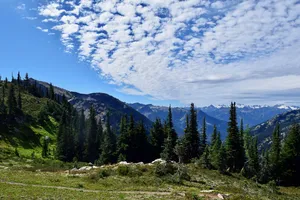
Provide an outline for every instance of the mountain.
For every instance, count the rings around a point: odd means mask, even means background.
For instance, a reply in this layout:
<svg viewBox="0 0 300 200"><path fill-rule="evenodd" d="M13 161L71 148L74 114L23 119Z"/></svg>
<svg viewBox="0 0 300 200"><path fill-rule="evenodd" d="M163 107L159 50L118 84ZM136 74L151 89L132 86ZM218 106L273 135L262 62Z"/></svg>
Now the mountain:
<svg viewBox="0 0 300 200"><path fill-rule="evenodd" d="M143 121L145 128L149 131L152 126L152 122L146 117L125 103L107 94L103 93L82 94L74 92L71 92L71 97L68 101L78 110L84 109L86 117L88 116L89 110L91 105L93 105L96 111L98 119L104 120L108 111L110 114L110 121L112 126L118 127L122 116L125 115L130 116L131 114L136 122Z"/></svg>
<svg viewBox="0 0 300 200"><path fill-rule="evenodd" d="M300 110L298 109L299 110L294 110L286 112L287 113L280 114L265 122L255 126L251 128L251 135L259 137L258 138L258 140L260 144L260 146L269 146L271 139L273 131L277 123L281 124L280 125L280 132L283 138L287 135L290 128L293 123L300 123Z"/></svg>
<svg viewBox="0 0 300 200"><path fill-rule="evenodd" d="M273 106L261 106L257 105L249 106L250 105L237 104L237 111L238 121L243 118L245 126L247 123L250 127L261 123L266 121L279 114L280 114L297 109L299 109L299 107L295 106L277 105ZM215 118L222 120L227 121L229 117L229 106L224 105L216 106L211 105L211 106L204 107L200 108L202 111Z"/></svg>
<svg viewBox="0 0 300 200"><path fill-rule="evenodd" d="M168 107L162 106L156 106L151 104L143 105L145 104L136 103L132 103L134 104L129 104L132 108L136 109L136 110L144 115L152 121L154 121L157 117L163 119L161 120L166 120L168 113ZM222 140L223 139L225 139L227 130L227 122L212 117L199 109L197 109L197 117L199 128L199 130L201 130L202 122L204 117L206 118L207 132L207 133L209 140L212 133L214 124L218 127L218 129L221 133ZM179 135L183 135L185 126L186 126L186 115L189 111L189 108L174 107L172 109L173 121L175 129Z"/></svg>
<svg viewBox="0 0 300 200"><path fill-rule="evenodd" d="M125 103L114 97L104 93L81 94L76 92L72 92L58 87L54 87L55 94L60 98L64 95L73 106L79 111L82 109L84 109L85 116L88 116L91 105L93 105L96 111L96 116L98 120L104 121L108 111L110 114L110 121L112 126L118 128L122 116L126 115L128 116L132 115L136 122L143 121L145 127L148 132L152 126L152 122L146 117L134 109L129 106ZM45 90L51 86L47 82L37 81L37 83L42 90Z"/></svg>

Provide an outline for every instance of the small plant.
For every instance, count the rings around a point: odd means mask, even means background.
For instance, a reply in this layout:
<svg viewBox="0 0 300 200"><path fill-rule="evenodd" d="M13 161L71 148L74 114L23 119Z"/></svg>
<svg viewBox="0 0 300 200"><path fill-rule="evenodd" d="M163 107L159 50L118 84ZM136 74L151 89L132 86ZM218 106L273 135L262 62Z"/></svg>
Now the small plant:
<svg viewBox="0 0 300 200"><path fill-rule="evenodd" d="M109 170L105 169L101 169L99 172L99 177L101 178L105 178L110 176L111 174L111 172Z"/></svg>
<svg viewBox="0 0 300 200"><path fill-rule="evenodd" d="M169 175L169 174L174 175L176 172L176 167L175 167L170 163L166 163L162 164L159 164L157 165L155 170L155 174L160 177L162 176Z"/></svg>
<svg viewBox="0 0 300 200"><path fill-rule="evenodd" d="M275 181L273 181L275 180L271 181L268 183L269 189L272 193L277 194L279 193L279 188L277 186Z"/></svg>
<svg viewBox="0 0 300 200"><path fill-rule="evenodd" d="M186 193L185 195L185 199L188 200L201 200L201 198L197 195L193 193Z"/></svg>
<svg viewBox="0 0 300 200"><path fill-rule="evenodd" d="M127 176L129 174L130 168L128 166L122 165L120 166L119 166L117 170L119 175L122 176Z"/></svg>
<svg viewBox="0 0 300 200"><path fill-rule="evenodd" d="M82 183L78 183L77 186L79 188L84 188L84 185Z"/></svg>
<svg viewBox="0 0 300 200"><path fill-rule="evenodd" d="M17 148L15 148L15 155L18 157L20 157L19 153Z"/></svg>

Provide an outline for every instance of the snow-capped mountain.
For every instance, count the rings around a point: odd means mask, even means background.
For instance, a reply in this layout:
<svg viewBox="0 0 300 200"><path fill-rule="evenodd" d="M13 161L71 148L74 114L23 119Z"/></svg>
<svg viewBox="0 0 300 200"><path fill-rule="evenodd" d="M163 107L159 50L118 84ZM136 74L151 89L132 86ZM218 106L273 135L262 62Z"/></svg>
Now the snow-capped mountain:
<svg viewBox="0 0 300 200"><path fill-rule="evenodd" d="M216 125L221 134L222 139L226 138L227 123L226 121L220 120L208 115L200 109L197 109L197 116L198 126L199 130L201 130L203 118L205 117L206 119L207 131L208 137L210 140L210 136L213 130L213 126ZM168 112L168 107L151 105L151 104L146 105L138 103L133 103L135 104L128 104L132 107L152 121L154 121L157 117L163 120L166 120ZM189 107L173 107L172 109L172 113L174 126L176 130L179 135L182 135L184 131L183 131L186 125L186 115L189 111Z"/></svg>
<svg viewBox="0 0 300 200"><path fill-rule="evenodd" d="M290 111L300 109L300 107L296 106L290 106L282 104L274 105L275 106L261 105L251 105L237 104L237 115L239 120L242 119L244 120L244 124L248 124L249 126L253 126L257 124L259 124L268 120L276 115L284 113ZM215 106L211 105L209 106L200 108L201 110L209 115L218 119L227 121L229 117L229 105L221 105Z"/></svg>

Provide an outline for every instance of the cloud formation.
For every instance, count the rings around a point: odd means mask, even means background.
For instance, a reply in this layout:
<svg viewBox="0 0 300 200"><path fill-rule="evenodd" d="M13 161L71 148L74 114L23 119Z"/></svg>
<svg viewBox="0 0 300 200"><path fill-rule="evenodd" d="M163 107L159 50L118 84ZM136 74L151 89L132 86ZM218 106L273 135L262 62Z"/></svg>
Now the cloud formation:
<svg viewBox="0 0 300 200"><path fill-rule="evenodd" d="M118 87L123 93L138 95L150 95L157 99L168 100L178 100L184 103L194 102L200 105L227 103L232 100L238 99L240 103L255 104L273 104L292 101L300 103L300 98L297 102L295 96L299 96L300 81L300 4L298 0L229 0L225 1L197 0L187 0L183 1L175 0L105 0L101 1L85 0L78 1L68 0L57 0L39 7L38 12L42 19L51 29L59 32L66 51L77 53L80 59L89 61L94 68L100 70L102 76ZM295 92L294 96L286 95L287 91Z"/></svg>

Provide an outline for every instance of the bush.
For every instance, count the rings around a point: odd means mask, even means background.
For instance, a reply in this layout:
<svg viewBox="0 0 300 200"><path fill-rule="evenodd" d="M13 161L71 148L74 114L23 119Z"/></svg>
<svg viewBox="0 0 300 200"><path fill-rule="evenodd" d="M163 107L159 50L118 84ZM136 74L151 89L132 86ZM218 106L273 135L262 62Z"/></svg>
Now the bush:
<svg viewBox="0 0 300 200"><path fill-rule="evenodd" d="M128 175L130 170L128 166L122 165L117 167L119 168L117 170L119 175L122 176L127 176Z"/></svg>
<svg viewBox="0 0 300 200"><path fill-rule="evenodd" d="M167 175L174 175L176 172L176 167L175 167L170 163L166 162L168 163L158 164L155 169L155 174L159 177Z"/></svg>
<svg viewBox="0 0 300 200"><path fill-rule="evenodd" d="M101 169L99 172L99 177L101 178L105 178L110 176L111 175L111 171L107 169Z"/></svg>

